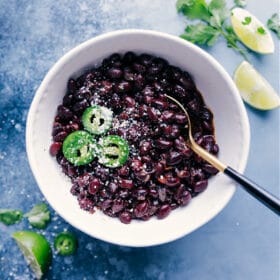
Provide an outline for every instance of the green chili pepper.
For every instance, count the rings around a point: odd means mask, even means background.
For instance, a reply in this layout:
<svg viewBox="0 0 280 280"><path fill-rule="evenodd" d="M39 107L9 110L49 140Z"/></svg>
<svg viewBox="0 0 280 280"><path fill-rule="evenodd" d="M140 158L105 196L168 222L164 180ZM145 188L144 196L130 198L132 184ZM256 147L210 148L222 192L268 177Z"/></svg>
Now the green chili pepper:
<svg viewBox="0 0 280 280"><path fill-rule="evenodd" d="M87 108L84 112L82 116L82 122L85 129L86 130L91 133L97 135L103 134L109 130L111 126L113 114L112 111L105 107L94 105L94 106Z"/></svg>
<svg viewBox="0 0 280 280"><path fill-rule="evenodd" d="M68 135L65 139L63 143L62 150L64 155L66 159L76 166L83 165L90 163L94 158L96 153L97 148L95 139L87 132L85 131L75 131Z"/></svg>
<svg viewBox="0 0 280 280"><path fill-rule="evenodd" d="M68 232L62 232L56 236L54 243L55 248L59 254L64 255L64 256L73 254L76 252L78 245L77 239L76 238L72 233Z"/></svg>
<svg viewBox="0 0 280 280"><path fill-rule="evenodd" d="M127 141L120 137L116 135L109 135L109 136L102 138L100 142L100 147L101 153L99 158L99 162L107 167L115 168L116 167L122 166L127 161L129 153L129 147Z"/></svg>

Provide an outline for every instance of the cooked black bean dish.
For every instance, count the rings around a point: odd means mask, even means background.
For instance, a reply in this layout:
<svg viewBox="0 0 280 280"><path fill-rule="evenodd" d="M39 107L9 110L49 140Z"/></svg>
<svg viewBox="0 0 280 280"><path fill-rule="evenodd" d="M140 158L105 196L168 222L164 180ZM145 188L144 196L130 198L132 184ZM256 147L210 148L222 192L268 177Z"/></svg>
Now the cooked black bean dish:
<svg viewBox="0 0 280 280"><path fill-rule="evenodd" d="M117 217L122 223L129 224L132 219L147 220L153 216L163 220L175 208L187 205L192 198L207 188L209 178L217 173L217 170L194 153L186 144L187 134L187 118L177 105L168 99L165 94L172 96L180 101L190 113L193 129L193 135L197 143L214 155L218 154L219 149L214 136L213 114L206 106L189 73L168 63L165 59L148 54L138 54L128 52L124 54L115 53L107 58L97 67L90 69L79 77L69 79L66 93L54 119L52 134L53 141L50 147L50 154L55 157L63 172L70 178L72 183L71 192L76 197L81 208L93 214L98 208L110 217Z"/></svg>

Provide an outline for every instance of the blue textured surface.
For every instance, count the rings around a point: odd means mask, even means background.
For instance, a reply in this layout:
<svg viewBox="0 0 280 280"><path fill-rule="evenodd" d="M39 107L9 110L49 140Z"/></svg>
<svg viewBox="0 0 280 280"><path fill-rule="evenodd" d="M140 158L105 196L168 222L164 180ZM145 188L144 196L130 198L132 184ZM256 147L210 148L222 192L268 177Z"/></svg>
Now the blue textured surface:
<svg viewBox="0 0 280 280"><path fill-rule="evenodd" d="M176 14L175 0L98 0L94 1L86 0L37 1L33 0L0 0L0 193L0 208L10 208L28 211L32 205L43 200L29 167L25 150L25 125L28 109L36 90L47 71L59 57L76 45L94 36L112 30L124 28L142 28L158 30L177 35L183 32L185 20ZM273 214L239 188L228 206L214 219L206 225L189 235L172 243L149 248L129 248L112 245L89 237L73 228L52 212L52 222L43 233L51 243L55 234L65 229L73 231L78 237L80 246L76 255L72 257L62 257L54 255L53 265L47 276L48 279L128 279L173 279L195 279L212 280L223 279L234 280L238 279L270 280L279 279L279 219ZM274 193L279 195L279 109L268 112L259 112L246 106L250 121L252 139L249 159L246 174ZM19 224L7 227L0 223L0 279L34 279L10 234L17 230L29 229L29 224L25 221ZM270 82L279 94L279 42L273 34L276 45L276 51L273 55L261 56L250 54L251 61L255 66ZM232 74L242 58L226 47L225 43L221 39L216 46L207 50ZM259 1L249 1L247 8L264 22L280 8L277 0Z"/></svg>

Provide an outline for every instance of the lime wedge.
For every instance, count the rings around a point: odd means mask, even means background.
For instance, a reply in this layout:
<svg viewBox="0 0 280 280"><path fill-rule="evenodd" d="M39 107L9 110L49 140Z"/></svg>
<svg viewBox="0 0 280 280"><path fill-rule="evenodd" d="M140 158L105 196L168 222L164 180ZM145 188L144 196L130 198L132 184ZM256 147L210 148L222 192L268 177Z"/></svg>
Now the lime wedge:
<svg viewBox="0 0 280 280"><path fill-rule="evenodd" d="M246 61L243 61L237 68L234 74L234 81L236 85L239 90L242 97L245 101L253 107L263 110L268 110L276 108L280 105L280 99L278 95L272 87L264 77L260 73L255 70L253 66Z"/></svg>
<svg viewBox="0 0 280 280"><path fill-rule="evenodd" d="M238 37L242 42L245 45L252 50L259 53L265 54L274 53L274 43L271 35L269 30L265 27L263 23L259 21L256 17L246 10L241 8L234 8L231 12L231 21L234 31Z"/></svg>
<svg viewBox="0 0 280 280"><path fill-rule="evenodd" d="M48 242L45 237L40 234L34 232L28 231L20 231L19 232L15 232L12 236L16 241L20 249L23 254L25 259L30 266L34 273L37 279L41 279L43 275L47 270L51 262L52 254L50 246Z"/></svg>

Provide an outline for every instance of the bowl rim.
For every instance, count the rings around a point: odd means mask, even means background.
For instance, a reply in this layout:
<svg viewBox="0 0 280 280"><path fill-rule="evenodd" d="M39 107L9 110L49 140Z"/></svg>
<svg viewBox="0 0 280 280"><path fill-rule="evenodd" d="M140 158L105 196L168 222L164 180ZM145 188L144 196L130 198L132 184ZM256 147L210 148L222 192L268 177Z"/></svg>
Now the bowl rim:
<svg viewBox="0 0 280 280"><path fill-rule="evenodd" d="M85 41L71 49L58 59L45 75L34 96L29 109L26 124L26 131L25 135L27 156L30 167L37 184L42 193L53 209L68 223L76 228L92 237L114 244L118 245L136 247L141 247L154 246L171 242L187 235L208 223L211 220L218 215L229 202L236 190L236 186L222 205L216 209L215 213L211 215L200 225L185 233L181 234L162 242L155 243L141 243L133 244L122 242L116 242L100 236L94 235L89 230L83 229L74 221L67 217L67 215L58 210L52 205L47 197L45 197L41 181L35 162L34 154L32 151L31 138L36 109L38 106L43 95L45 89L55 73L71 58L91 45L110 37L122 35L147 35L154 36L173 41L180 44L184 44L189 48L193 49L211 63L223 77L231 89L231 91L239 109L241 121L244 128L243 145L243 152L242 157L239 162L238 171L242 172L245 170L249 154L250 144L250 128L248 116L244 104L232 79L229 74L217 60L211 55L199 47L192 43L184 40L174 35L152 30L138 29L123 29L119 30L107 32Z"/></svg>

